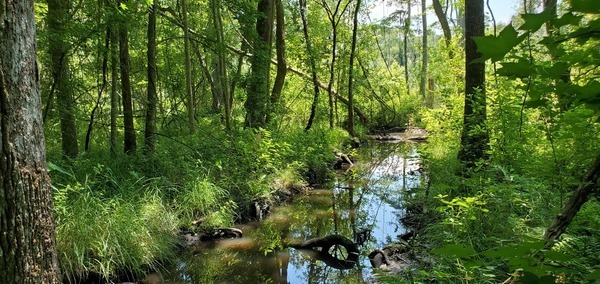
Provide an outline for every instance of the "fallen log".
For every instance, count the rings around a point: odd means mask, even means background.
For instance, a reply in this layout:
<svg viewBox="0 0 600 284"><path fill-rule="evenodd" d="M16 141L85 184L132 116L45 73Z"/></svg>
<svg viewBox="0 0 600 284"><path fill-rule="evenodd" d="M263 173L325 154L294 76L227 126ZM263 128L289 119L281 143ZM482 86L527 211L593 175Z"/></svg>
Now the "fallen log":
<svg viewBox="0 0 600 284"><path fill-rule="evenodd" d="M317 260L323 261L327 265L339 269L351 269L357 264L359 256L359 251L357 245L351 240L340 235L331 235L324 237L310 239L301 243L295 243L289 244L286 246L301 250ZM341 259L331 254L330 249L335 246L341 246L346 250L347 254L346 259Z"/></svg>

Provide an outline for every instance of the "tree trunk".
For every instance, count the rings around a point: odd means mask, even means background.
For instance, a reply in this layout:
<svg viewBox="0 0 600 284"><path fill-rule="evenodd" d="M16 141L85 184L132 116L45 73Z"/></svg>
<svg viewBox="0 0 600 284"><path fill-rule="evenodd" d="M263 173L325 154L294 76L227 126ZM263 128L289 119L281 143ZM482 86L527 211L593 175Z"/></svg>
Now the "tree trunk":
<svg viewBox="0 0 600 284"><path fill-rule="evenodd" d="M66 29L68 25L69 13L71 2L66 0L48 0L48 7L47 22L49 34L49 54L50 54L53 78L55 81L55 89L57 93L58 112L59 112L63 155L70 158L75 158L78 154L77 127L76 127L73 104L73 87L70 81L70 73L68 49L68 44L65 40L66 36Z"/></svg>
<svg viewBox="0 0 600 284"><path fill-rule="evenodd" d="M338 0L336 4L335 10L332 12L328 5L326 1L322 1L322 6L324 6L328 16L329 21L331 25L332 31L331 61L329 71L329 79L327 87L327 90L329 102L329 120L330 128L334 128L334 95L333 88L335 72L335 66L337 54L337 28L342 16L346 10L350 1L348 1L340 11L340 7L342 3L342 0Z"/></svg>
<svg viewBox="0 0 600 284"><path fill-rule="evenodd" d="M315 60L312 48L311 41L308 30L307 18L306 14L307 10L306 0L299 0L300 7L300 11L303 28L303 32L309 64L311 71L311 79L312 77L314 95L310 114L305 130L306 131L310 130L312 126L315 117L318 104L319 93L320 94L319 90L316 66Z"/></svg>
<svg viewBox="0 0 600 284"><path fill-rule="evenodd" d="M119 101L118 88L118 76L119 56L118 52L119 44L119 39L117 33L117 28L115 24L111 24L109 23L111 31L110 42L110 50L111 72L111 80L110 109L110 139L109 137L111 155L115 155L119 152L117 148L118 148L117 137L118 139L117 117L119 112L119 106L118 99Z"/></svg>
<svg viewBox="0 0 600 284"><path fill-rule="evenodd" d="M52 192L50 185L50 178L47 172L38 70L36 59L36 34L33 1L29 0L20 1L0 1L0 39L0 106L0 268L0 283L61 283L55 243Z"/></svg>
<svg viewBox="0 0 600 284"><path fill-rule="evenodd" d="M276 45L277 67L277 71L271 94L271 110L268 114L267 123L270 121L270 117L278 110L278 106L284 84L287 71L287 65L285 51L285 10L281 0L275 0L276 20Z"/></svg>
<svg viewBox="0 0 600 284"><path fill-rule="evenodd" d="M434 10L442 28L444 35L446 46L448 49L449 54L452 59L453 56L451 49L450 51L451 45L451 38L452 40L451 32L446 15L439 0L432 0L433 4Z"/></svg>
<svg viewBox="0 0 600 284"><path fill-rule="evenodd" d="M411 20L411 1L407 0L407 13L405 21L404 30L404 36L403 40L404 48L404 68L405 82L407 90L407 96L410 96L410 82L409 73L408 50L408 41L410 30Z"/></svg>
<svg viewBox="0 0 600 284"><path fill-rule="evenodd" d="M157 93L157 89L156 85L157 79L156 48L156 22L157 0L153 0L152 6L150 8L148 16L148 22L147 35L148 39L147 46L147 76L148 80L147 85L146 115L144 141L145 139L144 154L148 156L153 155L155 150L156 130Z"/></svg>
<svg viewBox="0 0 600 284"><path fill-rule="evenodd" d="M463 162L466 169L470 169L474 167L476 162L487 157L486 151L488 147L489 140L485 124L486 118L485 70L485 62L474 63L472 61L482 56L477 51L473 37L484 35L484 0L473 0L466 3L465 15L466 19L465 40L466 69L465 81L466 79L465 91L464 118L461 140L461 148L458 154L458 158Z"/></svg>
<svg viewBox="0 0 600 284"><path fill-rule="evenodd" d="M231 130L231 108L229 94L229 84L226 61L226 55L225 51L226 49L224 41L223 29L221 13L221 8L222 2L219 0L210 0L213 17L213 26L215 30L217 45L217 58L215 70L218 76L213 76L216 86L215 85L217 91L220 95L220 100L223 104L224 110L225 125L227 130Z"/></svg>
<svg viewBox="0 0 600 284"><path fill-rule="evenodd" d="M119 44L120 60L121 82L123 106L124 126L124 152L127 154L131 154L135 153L137 149L134 125L132 97L132 93L129 70L130 66L128 35L128 20L122 16L122 20L119 27Z"/></svg>
<svg viewBox="0 0 600 284"><path fill-rule="evenodd" d="M85 137L84 148L85 153L89 150L94 123L96 112L100 107L102 96L107 84L108 68L108 53L110 45L111 30L109 26L107 26L106 31L106 35L104 41L104 49L100 51L102 58L102 81L100 86L98 90L97 98L94 106L91 111L87 129Z"/></svg>
<svg viewBox="0 0 600 284"><path fill-rule="evenodd" d="M579 186L562 209L560 214L556 216L554 223L549 226L545 233L544 237L548 242L547 246L552 246L553 242L551 241L556 241L566 230L569 225L583 205L589 200L591 194L598 190L598 181L600 177L600 155L598 155L592 167L588 172L583 182Z"/></svg>
<svg viewBox="0 0 600 284"><path fill-rule="evenodd" d="M189 29L187 5L187 0L181 0L182 14L183 20L184 42L185 72L186 94L186 98L188 118L189 129L190 133L195 133L195 110L194 99L192 89L191 61L190 44Z"/></svg>
<svg viewBox="0 0 600 284"><path fill-rule="evenodd" d="M354 81L353 75L355 55L356 51L356 47L358 28L358 17L360 9L361 4L361 0L357 0L356 6L354 11L353 22L352 40L351 47L349 67L348 97L348 131L351 136L355 136L354 123L354 108L353 79Z"/></svg>
<svg viewBox="0 0 600 284"><path fill-rule="evenodd" d="M422 102L427 106L427 93L426 86L427 78L428 52L427 23L426 4L426 0L421 0L422 16L422 27L423 31L422 38L422 63L421 70L420 91Z"/></svg>
<svg viewBox="0 0 600 284"><path fill-rule="evenodd" d="M269 110L270 63L272 38L273 18L273 0L260 0L257 7L258 13L256 24L256 29L257 35L253 40L253 45L254 55L251 61L251 72L248 84L247 96L245 104L246 114L245 126L252 128L266 127L266 117Z"/></svg>

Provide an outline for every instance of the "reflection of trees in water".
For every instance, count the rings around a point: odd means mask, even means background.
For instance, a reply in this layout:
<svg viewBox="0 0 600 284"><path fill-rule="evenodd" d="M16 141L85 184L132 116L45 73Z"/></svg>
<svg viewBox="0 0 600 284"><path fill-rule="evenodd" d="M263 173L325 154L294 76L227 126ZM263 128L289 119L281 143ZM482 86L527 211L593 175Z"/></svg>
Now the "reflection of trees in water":
<svg viewBox="0 0 600 284"><path fill-rule="evenodd" d="M259 249L244 251L227 251L213 249L193 257L185 270L191 283L285 283L289 281L293 283L363 283L363 272L369 272L367 255L383 242L391 243L402 228L399 220L403 213L403 200L410 190L418 186L424 177L418 170L412 176L407 173L418 169L420 161L414 144L376 144L358 149L361 158L357 164L347 175L339 176L330 189L308 191L307 195L296 197L291 204L274 209L268 219L264 221L254 234L254 241L267 244L274 240L301 241L333 234L338 234L351 239L363 229L376 229L383 233L366 242L360 249L361 255L356 267L352 269L342 270L326 266L322 261L316 261L294 249L287 249L266 254ZM343 251L333 252L342 254L339 258L344 259Z"/></svg>

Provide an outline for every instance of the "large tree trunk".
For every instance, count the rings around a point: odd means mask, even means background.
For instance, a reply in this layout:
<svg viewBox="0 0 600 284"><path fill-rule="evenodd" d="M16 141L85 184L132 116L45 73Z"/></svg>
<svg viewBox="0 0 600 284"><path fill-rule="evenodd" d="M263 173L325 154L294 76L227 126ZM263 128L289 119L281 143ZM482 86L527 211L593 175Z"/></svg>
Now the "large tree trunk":
<svg viewBox="0 0 600 284"><path fill-rule="evenodd" d="M133 110L132 97L132 93L129 70L130 66L130 62L128 38L128 20L123 17L119 27L119 42L121 81L124 123L124 152L128 154L132 154L136 152L137 148L136 141L136 136L134 126Z"/></svg>
<svg viewBox="0 0 600 284"><path fill-rule="evenodd" d="M600 155L598 155L592 167L588 172L585 178L572 195L561 211L561 213L556 216L554 223L549 226L545 233L544 238L549 241L548 246L552 246L553 242L558 239L566 230L569 225L583 205L589 200L590 196L593 193L598 190L598 181L600 177Z"/></svg>
<svg viewBox="0 0 600 284"><path fill-rule="evenodd" d="M253 40L253 45L254 55L251 60L251 72L248 84L247 96L245 104L246 114L245 126L252 128L266 127L266 117L269 110L270 63L272 39L273 17L273 0L260 0L257 7L258 13L256 24L256 29L257 35Z"/></svg>
<svg viewBox="0 0 600 284"><path fill-rule="evenodd" d="M312 48L311 41L308 30L307 15L306 17L307 9L306 0L299 0L300 7L300 11L303 28L303 32L309 64L311 71L311 76L313 84L313 90L314 94L310 115L304 131L309 131L312 126L315 117L318 104L319 93L320 95L319 89L317 73L315 60Z"/></svg>
<svg viewBox="0 0 600 284"><path fill-rule="evenodd" d="M287 71L287 64L285 52L285 12L282 0L275 0L276 20L276 45L277 67L277 71L271 94L271 110L268 114L267 119L267 124L274 113L274 112L278 111L278 105L284 85Z"/></svg>
<svg viewBox="0 0 600 284"><path fill-rule="evenodd" d="M147 35L148 39L147 46L147 79L148 77L147 88L146 114L144 155L152 156L155 150L156 128L157 93L157 89L156 85L157 81L156 46L156 30L157 0L153 0L152 6L150 8L148 16L148 24Z"/></svg>
<svg viewBox="0 0 600 284"><path fill-rule="evenodd" d="M358 28L358 17L360 9L361 4L361 0L357 0L353 16L353 24L352 39L350 55L349 63L349 67L348 98L348 131L351 136L355 136L354 123L354 102L353 83L354 79L353 74L354 68L354 62L356 55L356 48Z"/></svg>
<svg viewBox="0 0 600 284"><path fill-rule="evenodd" d="M421 97L423 103L427 105L427 76L428 54L428 50L427 25L426 0L421 0L422 22L422 27L423 31L422 38L422 63L421 70L420 91Z"/></svg>
<svg viewBox="0 0 600 284"><path fill-rule="evenodd" d="M485 123L486 119L485 69L485 62L474 63L473 61L482 56L477 51L473 37L484 35L484 0L473 0L466 3L465 15L466 19L465 40L465 53L466 57L465 66L466 73L465 78L466 83L465 89L464 119L461 140L461 148L458 154L458 158L464 163L466 169L473 168L478 160L486 158L489 138L487 132Z"/></svg>
<svg viewBox="0 0 600 284"><path fill-rule="evenodd" d="M53 78L55 81L55 89L57 93L58 112L59 112L63 155L74 159L78 154L77 127L76 127L73 104L73 87L70 81L70 73L68 48L68 44L65 40L66 36L66 29L68 25L69 13L71 2L66 0L48 0L48 9L47 20L49 35L49 51L51 62Z"/></svg>
<svg viewBox="0 0 600 284"><path fill-rule="evenodd" d="M29 0L0 2L0 17L3 21L0 25L0 194L0 268L0 283L61 283L55 243L52 194L50 184L50 178L47 172L38 70L36 60L36 37L33 1Z"/></svg>
<svg viewBox="0 0 600 284"><path fill-rule="evenodd" d="M189 30L188 15L187 6L187 0L181 0L181 4L183 21L184 40L185 74L185 78L186 88L185 86L187 107L189 129L190 133L195 133L195 107L193 94L192 89L191 59L190 43Z"/></svg>

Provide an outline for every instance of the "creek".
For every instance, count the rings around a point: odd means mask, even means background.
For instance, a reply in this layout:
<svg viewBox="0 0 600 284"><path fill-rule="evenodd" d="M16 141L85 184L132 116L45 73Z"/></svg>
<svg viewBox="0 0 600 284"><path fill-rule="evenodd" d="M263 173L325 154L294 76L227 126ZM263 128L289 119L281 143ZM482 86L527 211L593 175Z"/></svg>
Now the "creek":
<svg viewBox="0 0 600 284"><path fill-rule="evenodd" d="M330 185L308 191L273 209L263 221L235 226L244 232L244 237L214 242L198 247L194 253L181 256L181 260L171 271L168 283L370 283L374 274L368 258L369 253L395 241L406 231L400 219L404 216L403 199L421 184L424 178L417 149L419 144L403 142L397 143L372 141L361 147L355 153L357 162L349 169L337 172L335 178ZM370 236L358 248L360 252L358 263L349 269L333 268L323 261L315 261L309 251L286 248L282 245L289 242L302 242L306 240L336 234L355 241L365 239L367 230ZM342 259L348 254L342 249L331 249L331 254Z"/></svg>

